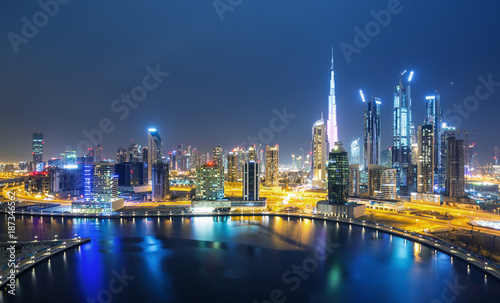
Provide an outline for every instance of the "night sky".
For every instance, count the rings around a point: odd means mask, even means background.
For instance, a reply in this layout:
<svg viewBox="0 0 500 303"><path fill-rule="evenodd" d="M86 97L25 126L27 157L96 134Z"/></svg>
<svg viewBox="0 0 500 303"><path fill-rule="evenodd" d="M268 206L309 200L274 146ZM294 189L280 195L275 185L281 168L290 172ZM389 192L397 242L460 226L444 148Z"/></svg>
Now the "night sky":
<svg viewBox="0 0 500 303"><path fill-rule="evenodd" d="M9 33L22 36L23 16L30 20L42 9L35 1L3 0L0 6L0 92L1 108L0 131L0 161L31 160L31 137L34 130L45 133L44 160L58 155L68 146L74 148L85 138L81 131L98 128L100 119L110 118L116 129L103 136L104 156L114 158L118 147L126 147L132 141L146 145L148 127L156 127L164 142L164 153L182 143L208 152L216 145L233 148L268 126L276 108L297 115L282 131L274 134L270 144L280 144L280 163L291 163L290 155L302 148L309 152L312 125L327 108L331 47L334 46L339 129L340 140L349 148L351 139L363 136L363 106L357 91L362 88L367 96L374 95L382 99L382 149L392 146L392 100L399 73L405 69L415 69L412 88L413 120L416 127L424 118L425 96L440 88L443 111L453 110L453 104L462 105L467 96L475 96L480 76L500 83L500 3L496 1L447 1L402 0L398 7L401 13L391 15L391 21L357 54L353 54L348 63L339 45L344 42L354 46L355 26L362 28L375 18L369 12L385 9L391 1L263 0L243 0L220 18L211 0L79 1L73 0L59 8L27 43L19 43L17 55L9 39ZM468 138L478 146L480 164L490 162L494 145L500 146L498 131L500 103L500 84L490 87L490 96L480 103L469 105L468 118L461 118L460 128L479 131ZM142 83L147 67L155 68L170 74L122 120L111 108L112 102ZM457 113L447 114L456 120Z"/></svg>

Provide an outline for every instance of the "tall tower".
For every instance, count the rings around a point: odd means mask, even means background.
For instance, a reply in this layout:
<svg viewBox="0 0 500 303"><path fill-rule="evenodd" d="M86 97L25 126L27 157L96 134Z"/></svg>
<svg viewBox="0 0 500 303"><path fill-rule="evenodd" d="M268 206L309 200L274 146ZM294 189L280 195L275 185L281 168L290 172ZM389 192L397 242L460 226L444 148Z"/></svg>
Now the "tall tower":
<svg viewBox="0 0 500 303"><path fill-rule="evenodd" d="M446 179L445 184L446 190L445 194L450 197L459 198L465 197L465 149L464 140L458 139L457 140L455 136L451 135L447 137L446 148Z"/></svg>
<svg viewBox="0 0 500 303"><path fill-rule="evenodd" d="M152 180L152 173L153 167L161 162L161 145L162 141L156 129L150 128L152 129L148 129L148 150L147 154L148 160L148 180Z"/></svg>
<svg viewBox="0 0 500 303"><path fill-rule="evenodd" d="M338 127L337 123L336 102L335 88L334 73L333 48L333 46L332 48L331 71L330 88L330 92L328 101L328 110L327 133L327 139L329 146L333 146L338 140Z"/></svg>
<svg viewBox="0 0 500 303"><path fill-rule="evenodd" d="M36 170L36 166L44 160L42 160L43 154L43 146L44 142L43 141L43 133L39 132L35 132L37 133L33 133L32 141L32 145L33 165L34 170Z"/></svg>
<svg viewBox="0 0 500 303"><path fill-rule="evenodd" d="M243 182L243 197L244 201L255 201L259 200L259 164L253 160L245 161L244 167Z"/></svg>
<svg viewBox="0 0 500 303"><path fill-rule="evenodd" d="M272 146L266 145L265 156L265 186L270 187L275 187L279 186L279 145Z"/></svg>
<svg viewBox="0 0 500 303"><path fill-rule="evenodd" d="M380 107L381 103L380 99L373 97L366 103L363 96L364 108L364 167L368 167L369 164L380 164L380 142L381 138L380 119Z"/></svg>
<svg viewBox="0 0 500 303"><path fill-rule="evenodd" d="M442 125L442 112L440 104L440 95L436 90L436 95L426 96L426 114L425 123L433 125L434 133L434 173L435 177L434 180L435 184L433 185L438 185L439 162L441 151L441 143L440 136Z"/></svg>
<svg viewBox="0 0 500 303"><path fill-rule="evenodd" d="M411 135L411 88L410 83L412 79L413 72L410 73L407 86L402 83L402 76L406 73L406 69L400 75L399 83L396 88L394 95L393 129L392 166L397 170L397 180L399 195L404 196L409 196L411 187L412 187L411 180L411 148L412 144Z"/></svg>
<svg viewBox="0 0 500 303"><path fill-rule="evenodd" d="M350 159L350 164L356 164L361 165L361 152L359 144L359 137L351 142Z"/></svg>
<svg viewBox="0 0 500 303"><path fill-rule="evenodd" d="M333 147L329 154L328 175L328 203L341 204L347 203L348 194L349 178L349 168L348 153L345 151L341 142L337 142Z"/></svg>
<svg viewBox="0 0 500 303"><path fill-rule="evenodd" d="M324 189L326 185L326 161L327 157L326 136L326 129L322 112L321 119L315 122L313 126L312 133L312 154L313 158L312 163L313 176L312 181L312 187L320 189Z"/></svg>
<svg viewBox="0 0 500 303"><path fill-rule="evenodd" d="M418 125L418 148L417 179L417 191L421 193L434 193L434 126L431 124Z"/></svg>

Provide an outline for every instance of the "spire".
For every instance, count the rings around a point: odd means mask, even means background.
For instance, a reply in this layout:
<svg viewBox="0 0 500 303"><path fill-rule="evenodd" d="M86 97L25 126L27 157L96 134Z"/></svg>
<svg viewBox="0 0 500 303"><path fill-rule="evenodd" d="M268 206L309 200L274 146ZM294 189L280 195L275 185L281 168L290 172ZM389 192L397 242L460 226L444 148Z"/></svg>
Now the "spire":
<svg viewBox="0 0 500 303"><path fill-rule="evenodd" d="M334 68L334 64L333 51L333 47L330 49L332 49L331 64L331 70L332 72Z"/></svg>

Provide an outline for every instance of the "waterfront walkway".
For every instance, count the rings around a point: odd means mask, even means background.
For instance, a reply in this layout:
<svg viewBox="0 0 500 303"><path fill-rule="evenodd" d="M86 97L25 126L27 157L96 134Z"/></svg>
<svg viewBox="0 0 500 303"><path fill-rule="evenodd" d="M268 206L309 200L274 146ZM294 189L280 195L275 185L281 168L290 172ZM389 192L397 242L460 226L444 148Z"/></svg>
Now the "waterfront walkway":
<svg viewBox="0 0 500 303"><path fill-rule="evenodd" d="M24 271L45 260L52 256L71 248L78 246L84 243L90 242L91 238L82 238L78 237L73 239L57 239L46 241L15 241L1 242L2 247L7 246L14 245L18 247L26 246L37 249L42 248L19 259L16 258L16 262L10 266L8 264L1 264L5 265L0 272L0 288L9 283L12 278L11 270L15 270L15 275L16 277ZM49 243L52 242L52 245Z"/></svg>

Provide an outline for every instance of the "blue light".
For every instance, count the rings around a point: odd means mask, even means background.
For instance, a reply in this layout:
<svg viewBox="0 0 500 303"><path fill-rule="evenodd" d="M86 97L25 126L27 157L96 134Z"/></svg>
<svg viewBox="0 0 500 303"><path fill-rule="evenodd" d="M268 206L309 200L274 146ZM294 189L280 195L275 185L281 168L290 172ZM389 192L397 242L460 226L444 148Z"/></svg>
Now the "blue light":
<svg viewBox="0 0 500 303"><path fill-rule="evenodd" d="M149 128L148 131L151 132L155 132L158 131L154 128Z"/></svg>
<svg viewBox="0 0 500 303"><path fill-rule="evenodd" d="M83 176L84 182L84 200L85 202L89 202L91 201L92 181L91 183L92 177L92 166L90 165L85 165L84 168L84 172Z"/></svg>
<svg viewBox="0 0 500 303"><path fill-rule="evenodd" d="M365 102L365 98L363 93L361 89L360 88L359 92L361 96L363 102Z"/></svg>
<svg viewBox="0 0 500 303"><path fill-rule="evenodd" d="M413 73L415 72L411 71L408 79L408 82L412 82L411 81L413 77Z"/></svg>
<svg viewBox="0 0 500 303"><path fill-rule="evenodd" d="M426 96L426 98L424 99L428 100L432 100L436 98L435 96Z"/></svg>

